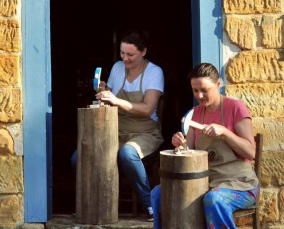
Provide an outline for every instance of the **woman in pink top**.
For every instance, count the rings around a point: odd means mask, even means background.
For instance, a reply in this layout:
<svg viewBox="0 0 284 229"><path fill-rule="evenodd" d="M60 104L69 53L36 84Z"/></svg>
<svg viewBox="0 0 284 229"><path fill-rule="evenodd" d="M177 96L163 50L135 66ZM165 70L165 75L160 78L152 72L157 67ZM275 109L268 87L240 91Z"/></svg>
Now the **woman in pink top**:
<svg viewBox="0 0 284 229"><path fill-rule="evenodd" d="M209 180L210 190L203 199L207 228L236 228L232 215L233 211L246 208L254 204L258 193L258 180L253 170L250 162L255 156L255 145L252 127L251 117L247 108L241 101L223 96L219 92L221 84L219 74L215 67L208 63L201 63L195 67L189 75L194 96L199 104L194 110L193 120L202 124L206 127L202 131L194 128L189 128L186 139L189 149L206 150L208 153L209 171L210 170ZM160 228L158 217L160 209L160 188L156 186L152 192L152 206L154 210L154 228ZM172 137L172 144L176 147L181 146L185 139L182 133L178 132Z"/></svg>

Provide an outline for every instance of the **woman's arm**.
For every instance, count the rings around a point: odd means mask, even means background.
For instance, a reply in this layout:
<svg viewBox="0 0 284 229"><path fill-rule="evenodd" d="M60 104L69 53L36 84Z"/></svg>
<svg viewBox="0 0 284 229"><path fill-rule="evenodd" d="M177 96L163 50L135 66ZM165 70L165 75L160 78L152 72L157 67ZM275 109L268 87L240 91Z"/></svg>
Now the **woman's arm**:
<svg viewBox="0 0 284 229"><path fill-rule="evenodd" d="M227 143L231 146L234 151L243 157L248 159L251 160L255 158L255 143L253 133L252 122L250 118L244 118L236 124L234 128L236 133L236 134L228 130L223 136Z"/></svg>
<svg viewBox="0 0 284 229"><path fill-rule="evenodd" d="M135 114L143 116L150 116L153 112L156 107L156 106L161 95L161 92L157 90L151 89L145 91L144 99L142 103L135 103L129 102L125 100L117 98L112 92L108 91L103 91L99 93L96 95L96 99L100 99L103 101L107 101L125 111L132 114Z"/></svg>
<svg viewBox="0 0 284 229"><path fill-rule="evenodd" d="M241 156L250 160L254 159L255 155L255 143L252 128L252 122L250 118L245 118L241 120L234 126L235 134L224 126L216 124L211 124L205 127L203 131L203 133L208 135L211 136L222 136L224 139L230 146L233 150Z"/></svg>

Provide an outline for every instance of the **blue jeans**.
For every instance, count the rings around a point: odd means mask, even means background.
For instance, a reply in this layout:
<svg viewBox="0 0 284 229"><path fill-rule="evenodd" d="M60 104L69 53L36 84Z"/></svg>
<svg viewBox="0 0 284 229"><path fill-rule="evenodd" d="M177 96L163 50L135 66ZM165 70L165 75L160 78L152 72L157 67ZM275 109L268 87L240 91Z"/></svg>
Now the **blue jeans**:
<svg viewBox="0 0 284 229"><path fill-rule="evenodd" d="M71 165L74 171L75 169L76 171L77 158L78 152L79 151L75 150L70 160L71 161Z"/></svg>
<svg viewBox="0 0 284 229"><path fill-rule="evenodd" d="M118 164L120 168L123 172L127 179L130 183L133 188L138 195L139 200L142 205L142 208L146 210L149 207L151 207L150 194L151 196L151 190L146 172L145 168L138 154L138 153L133 146L129 145L123 145L125 146L121 147L118 153Z"/></svg>
<svg viewBox="0 0 284 229"><path fill-rule="evenodd" d="M239 191L222 188L218 188L210 190L203 198L203 202L205 213L207 228L225 228L236 229L233 218L232 212L239 209L244 209L254 204L259 190L258 185L255 189L247 191ZM161 214L161 193L160 184L152 190L151 195L151 201L153 209L154 223L154 229L161 229L161 222L159 222L159 214Z"/></svg>
<svg viewBox="0 0 284 229"><path fill-rule="evenodd" d="M118 164L121 169L135 191L138 195L139 200L145 210L149 207L151 207L150 194L151 196L151 190L146 172L145 168L137 152L133 146L127 145L123 145L125 146L121 147L118 153ZM76 149L71 158L71 164L73 169L76 169L77 157L78 153Z"/></svg>

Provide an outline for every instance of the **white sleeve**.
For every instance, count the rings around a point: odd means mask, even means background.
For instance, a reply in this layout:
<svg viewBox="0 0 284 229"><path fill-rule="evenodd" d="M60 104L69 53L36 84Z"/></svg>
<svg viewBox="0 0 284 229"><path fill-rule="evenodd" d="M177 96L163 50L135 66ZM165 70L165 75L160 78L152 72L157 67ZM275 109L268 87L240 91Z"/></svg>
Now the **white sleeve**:
<svg viewBox="0 0 284 229"><path fill-rule="evenodd" d="M150 68L149 69L146 75L145 80L143 86L143 92L145 93L146 90L153 89L157 90L163 93L164 91L164 77L163 72L161 68L155 65Z"/></svg>

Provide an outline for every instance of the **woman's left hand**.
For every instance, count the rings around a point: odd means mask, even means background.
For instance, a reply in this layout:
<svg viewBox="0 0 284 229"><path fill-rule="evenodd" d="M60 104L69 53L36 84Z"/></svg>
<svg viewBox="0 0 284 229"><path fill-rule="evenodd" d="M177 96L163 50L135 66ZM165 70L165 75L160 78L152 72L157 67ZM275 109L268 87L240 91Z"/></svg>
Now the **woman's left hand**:
<svg viewBox="0 0 284 229"><path fill-rule="evenodd" d="M220 136L224 134L226 130L226 128L224 126L216 124L209 124L211 125L207 125L203 130L203 134L207 134L206 135L214 137L215 136Z"/></svg>
<svg viewBox="0 0 284 229"><path fill-rule="evenodd" d="M110 91L103 91L97 94L96 95L96 99L98 100L107 101L111 103L113 105L117 105L119 99Z"/></svg>

